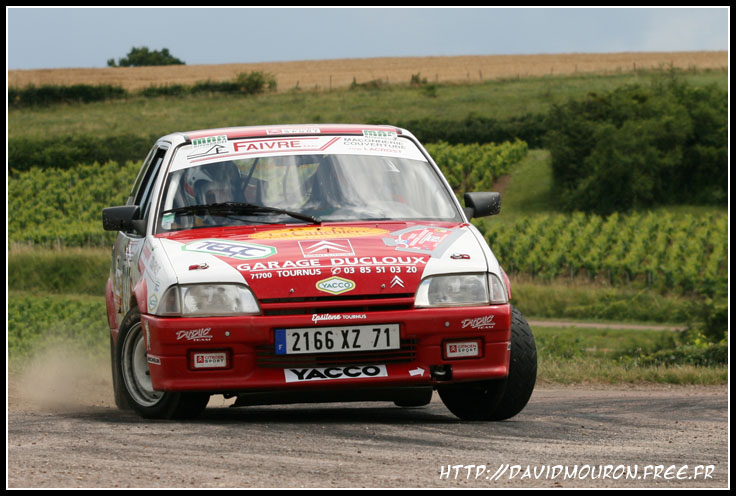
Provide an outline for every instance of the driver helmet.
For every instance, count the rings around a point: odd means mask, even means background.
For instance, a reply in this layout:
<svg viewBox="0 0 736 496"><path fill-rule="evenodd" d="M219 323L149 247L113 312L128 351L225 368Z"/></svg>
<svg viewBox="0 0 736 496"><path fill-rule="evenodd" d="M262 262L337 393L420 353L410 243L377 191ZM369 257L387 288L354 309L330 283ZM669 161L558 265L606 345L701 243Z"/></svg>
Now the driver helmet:
<svg viewBox="0 0 736 496"><path fill-rule="evenodd" d="M186 171L184 179L183 192L191 204L196 205L242 201L242 193L240 189L240 174L236 164L230 161L194 167Z"/></svg>

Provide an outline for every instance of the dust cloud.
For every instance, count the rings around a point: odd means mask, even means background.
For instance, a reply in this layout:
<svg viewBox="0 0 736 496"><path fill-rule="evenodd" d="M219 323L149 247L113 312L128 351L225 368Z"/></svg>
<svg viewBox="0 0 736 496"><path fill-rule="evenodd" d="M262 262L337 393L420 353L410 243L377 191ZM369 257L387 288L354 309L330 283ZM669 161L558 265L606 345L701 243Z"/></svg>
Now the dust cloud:
<svg viewBox="0 0 736 496"><path fill-rule="evenodd" d="M38 352L25 363L14 364L8 374L7 396L8 410L34 411L52 413L68 411L78 411L90 408L115 407L114 400L110 365L108 356L94 356L87 351L82 351L70 345L58 345Z"/></svg>
<svg viewBox="0 0 736 496"><path fill-rule="evenodd" d="M7 410L46 413L78 412L87 410L103 408L117 408L114 401L110 360L106 353L95 355L70 345L62 345L40 351L25 363L15 365L8 370L7 381ZM235 403L235 398L227 399L221 395L212 395L208 407L225 408Z"/></svg>

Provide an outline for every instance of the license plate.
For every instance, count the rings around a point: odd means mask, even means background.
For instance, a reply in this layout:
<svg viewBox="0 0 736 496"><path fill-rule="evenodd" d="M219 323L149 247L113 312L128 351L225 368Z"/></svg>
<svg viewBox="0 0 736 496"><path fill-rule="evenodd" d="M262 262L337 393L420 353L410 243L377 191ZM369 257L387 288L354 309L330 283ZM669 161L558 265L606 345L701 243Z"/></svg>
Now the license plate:
<svg viewBox="0 0 736 496"><path fill-rule="evenodd" d="M366 325L342 327L275 329L275 351L276 355L369 351L396 349L400 349L400 335L399 324L383 324L379 325Z"/></svg>

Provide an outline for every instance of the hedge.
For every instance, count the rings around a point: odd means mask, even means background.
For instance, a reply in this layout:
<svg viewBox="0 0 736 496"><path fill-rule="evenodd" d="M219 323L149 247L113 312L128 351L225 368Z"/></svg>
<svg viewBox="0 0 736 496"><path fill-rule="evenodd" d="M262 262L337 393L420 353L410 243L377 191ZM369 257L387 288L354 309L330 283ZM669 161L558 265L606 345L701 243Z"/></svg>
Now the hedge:
<svg viewBox="0 0 736 496"><path fill-rule="evenodd" d="M665 83L656 83L649 87L631 85L600 95L591 93L584 98L553 106L548 115L546 146L551 152L554 179L563 207L571 211L579 210L601 214L672 204L705 204L726 205L728 197L728 93L714 86L696 88L674 79Z"/></svg>
<svg viewBox="0 0 736 496"><path fill-rule="evenodd" d="M33 167L67 169L79 164L100 163L111 161L122 163L131 160L136 161L144 158L160 135L138 136L126 134L106 137L94 136L78 136L61 139L12 138L8 140L8 162L11 174L29 170ZM541 146L543 137L546 132L543 126L544 116L528 114L522 117L500 120L475 116L471 115L460 121L436 119L415 120L391 123L411 131L423 144L444 142L452 145L513 142L517 139L526 142L529 148L537 148ZM161 87L157 92L175 91L177 89ZM385 124L386 121L376 121L375 124Z"/></svg>

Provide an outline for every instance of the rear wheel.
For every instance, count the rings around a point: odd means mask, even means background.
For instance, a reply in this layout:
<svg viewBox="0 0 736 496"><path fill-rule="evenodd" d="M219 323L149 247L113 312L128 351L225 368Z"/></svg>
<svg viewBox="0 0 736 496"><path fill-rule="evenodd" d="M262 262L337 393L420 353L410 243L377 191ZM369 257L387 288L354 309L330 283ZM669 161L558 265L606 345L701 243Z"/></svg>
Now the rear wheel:
<svg viewBox="0 0 736 496"><path fill-rule="evenodd" d="M209 400L209 393L186 393L157 391L153 387L149 371L146 345L139 312L134 307L122 322L115 351L114 369L113 373L116 403L122 408L130 407L145 418L158 419L179 419L196 417L203 411Z"/></svg>
<svg viewBox="0 0 736 496"><path fill-rule="evenodd" d="M496 421L508 419L518 414L527 404L535 386L537 370L537 358L535 342L529 324L518 309L512 307L511 350L508 376L504 379L445 386L438 389L442 401L451 412L463 420L473 420Z"/></svg>

